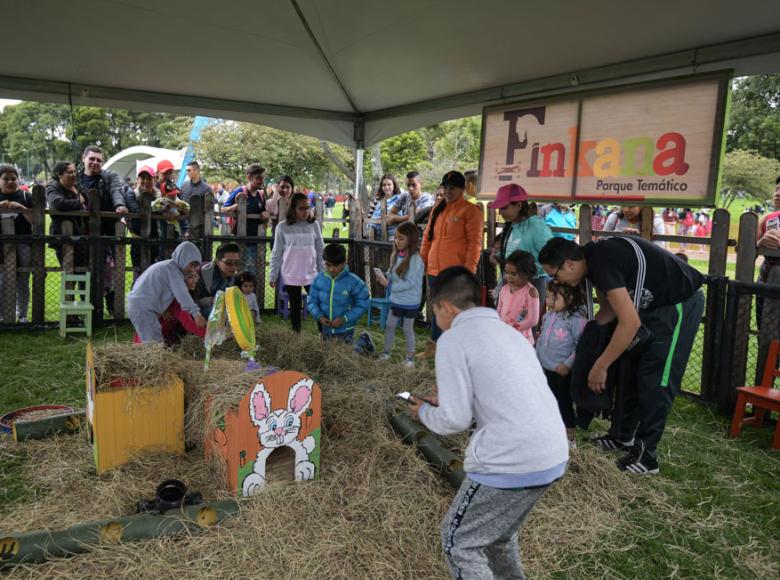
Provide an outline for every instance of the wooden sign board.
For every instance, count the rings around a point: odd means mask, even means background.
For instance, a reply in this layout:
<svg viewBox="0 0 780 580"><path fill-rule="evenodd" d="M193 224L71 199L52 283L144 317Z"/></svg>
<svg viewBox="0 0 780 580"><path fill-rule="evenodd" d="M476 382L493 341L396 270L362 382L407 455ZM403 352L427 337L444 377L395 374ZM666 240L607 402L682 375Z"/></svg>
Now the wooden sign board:
<svg viewBox="0 0 780 580"><path fill-rule="evenodd" d="M606 91L486 108L483 113L483 129L479 176L479 199L493 199L498 188L505 184L516 183L524 187L532 200L569 202L623 202L627 205L714 205L717 188L718 168L722 153L725 112L730 78L726 73L650 83Z"/></svg>
<svg viewBox="0 0 780 580"><path fill-rule="evenodd" d="M317 478L320 470L321 394L319 385L303 374L292 371L282 371L259 378L255 384L247 386L247 392L236 408L219 417L213 417L207 404L206 414L214 425L205 441L206 457L219 457L225 465L228 489L238 495L248 496L256 494L268 483L297 480L311 480Z"/></svg>

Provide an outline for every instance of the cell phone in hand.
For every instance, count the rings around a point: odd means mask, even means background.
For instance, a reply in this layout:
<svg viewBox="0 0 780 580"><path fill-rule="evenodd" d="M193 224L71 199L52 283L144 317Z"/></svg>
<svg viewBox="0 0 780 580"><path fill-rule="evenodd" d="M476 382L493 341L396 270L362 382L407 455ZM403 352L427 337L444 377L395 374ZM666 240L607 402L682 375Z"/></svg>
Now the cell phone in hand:
<svg viewBox="0 0 780 580"><path fill-rule="evenodd" d="M413 400L413 396L410 392L406 391L396 394L396 398L403 400L410 404L414 402Z"/></svg>

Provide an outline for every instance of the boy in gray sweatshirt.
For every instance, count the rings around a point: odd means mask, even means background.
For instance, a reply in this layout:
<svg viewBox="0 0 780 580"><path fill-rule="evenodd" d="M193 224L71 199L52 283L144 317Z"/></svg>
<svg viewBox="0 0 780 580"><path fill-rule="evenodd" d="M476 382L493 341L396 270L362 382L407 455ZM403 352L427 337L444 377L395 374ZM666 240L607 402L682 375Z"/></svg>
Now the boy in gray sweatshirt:
<svg viewBox="0 0 780 580"><path fill-rule="evenodd" d="M435 433L447 435L467 430L475 420L476 426L465 452L464 468L467 475L442 523L441 532L445 558L453 578L524 578L518 543L519 530L530 511L549 485L564 475L568 459L567 437L556 401L548 386L534 349L522 335L500 320L495 310L479 307L480 287L476 277L464 267L451 267L440 273L432 290L432 305L440 327L445 331L438 342L436 360L437 397L427 401L415 400L409 412Z"/></svg>

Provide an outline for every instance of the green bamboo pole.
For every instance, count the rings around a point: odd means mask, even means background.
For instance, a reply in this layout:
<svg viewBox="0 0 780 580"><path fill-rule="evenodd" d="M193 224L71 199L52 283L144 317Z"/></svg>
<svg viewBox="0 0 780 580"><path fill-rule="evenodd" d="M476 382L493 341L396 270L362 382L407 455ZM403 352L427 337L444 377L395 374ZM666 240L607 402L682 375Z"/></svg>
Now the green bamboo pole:
<svg viewBox="0 0 780 580"><path fill-rule="evenodd" d="M414 444L427 460L454 488L458 488L465 477L461 460L452 452L442 447L438 439L420 423L403 413L390 416L390 422L394 430L406 444Z"/></svg>
<svg viewBox="0 0 780 580"><path fill-rule="evenodd" d="M85 411L81 411L47 417L38 420L30 421L21 420L13 422L13 437L16 442L24 441L30 439L43 439L59 433L65 433L70 434L78 432L82 427L85 421Z"/></svg>
<svg viewBox="0 0 780 580"><path fill-rule="evenodd" d="M141 514L80 524L62 531L43 530L0 537L0 569L24 563L39 563L51 558L62 557L85 552L98 545L115 544L122 542L194 533L214 525L239 512L239 503L235 500L224 500L186 507L177 511L170 510L161 515L149 514Z"/></svg>

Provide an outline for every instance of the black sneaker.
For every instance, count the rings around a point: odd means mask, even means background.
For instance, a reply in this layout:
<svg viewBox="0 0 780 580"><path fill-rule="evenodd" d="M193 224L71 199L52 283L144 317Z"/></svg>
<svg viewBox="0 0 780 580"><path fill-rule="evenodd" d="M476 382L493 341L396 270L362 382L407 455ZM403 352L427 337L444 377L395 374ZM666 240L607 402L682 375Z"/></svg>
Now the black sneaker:
<svg viewBox="0 0 780 580"><path fill-rule="evenodd" d="M373 341L371 337L367 332L363 332L355 343L354 349L358 354L362 354L368 356L372 356L375 351L375 347Z"/></svg>
<svg viewBox="0 0 780 580"><path fill-rule="evenodd" d="M602 451L625 451L630 449L634 445L634 441L633 437L630 441L625 442L617 439L608 434L602 436L591 438L589 441L598 447Z"/></svg>
<svg viewBox="0 0 780 580"><path fill-rule="evenodd" d="M637 441L633 446L626 456L616 461L617 467L622 471L628 472L640 475L651 474L655 474L659 473L659 468L657 460L645 453L645 444L641 441Z"/></svg>

